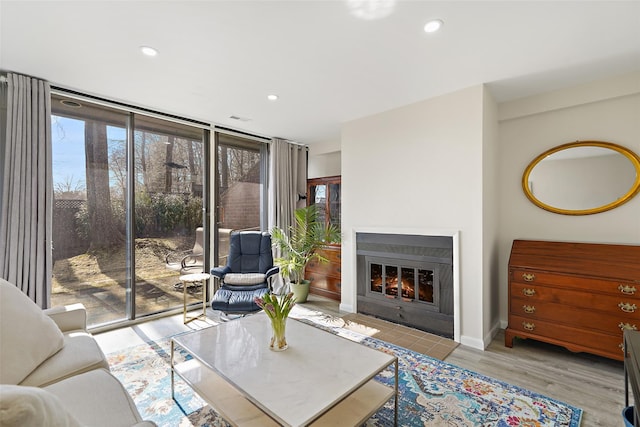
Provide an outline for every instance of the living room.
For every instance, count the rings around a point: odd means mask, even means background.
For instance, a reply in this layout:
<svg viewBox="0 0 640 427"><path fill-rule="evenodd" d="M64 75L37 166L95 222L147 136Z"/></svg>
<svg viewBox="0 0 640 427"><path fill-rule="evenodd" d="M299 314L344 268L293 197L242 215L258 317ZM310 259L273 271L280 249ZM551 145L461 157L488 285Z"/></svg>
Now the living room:
<svg viewBox="0 0 640 427"><path fill-rule="evenodd" d="M632 18L637 9L633 2L617 2L622 11L595 1L592 5L574 4L576 21L593 19L598 14L581 9L592 7L608 17L607 42L598 44L578 31L564 39L557 33L558 52L554 60L564 64L555 66L555 78L549 69L527 68L526 58L540 52L526 48L517 59L525 64L517 67L509 61L511 76L498 79L498 73L479 80L459 80L453 85L444 74L455 74L479 58L469 58L440 73L441 87L434 76L424 79L431 90L427 95L416 87L415 94L401 98L401 102L389 102L379 109L350 112L307 139L298 129L287 130L283 123L301 121L311 129L321 124L300 120L293 114L274 113L274 107L296 91L310 94L294 108L300 110L316 92L314 79L320 80L337 58L331 55L315 78L296 79L276 103L269 103L258 120L242 122L228 120L229 114L257 118L258 108L241 105L247 90L237 85L237 99L215 111L198 112L171 89L176 99L170 100L159 84L180 86L174 79L189 79L194 71L157 77L153 66L131 59L137 66L128 75L105 65L99 75L54 57L65 54L63 48L46 53L22 40L18 28L26 12L17 2L3 2L2 54L0 68L39 77L74 90L182 116L210 121L251 134L286 137L309 146L309 178L337 175L342 176L342 289L340 311L357 312L356 269L356 238L358 233L429 235L452 236L454 243L454 342L483 351L507 325L509 315L508 266L513 240L522 239L638 245L640 241L640 200L637 196L615 209L591 215L561 215L541 209L529 201L522 189L523 171L538 155L558 145L576 141L604 141L618 144L640 154L640 101L637 29ZM570 44L576 54L592 47L600 56L571 59ZM520 96L505 101L502 96L509 87L520 87ZM112 34L114 41L131 37L138 45L142 36L123 33ZM134 89L118 83L130 77L143 93L132 95ZM39 19L44 23L54 13L55 6L47 6ZM239 68L245 82L252 80L243 59ZM111 85L101 86L91 80L109 80L108 71L115 73ZM198 87L212 100L214 96L200 85L189 89L199 99ZM60 31L65 38L53 44L67 43L76 51L70 35ZM78 26L90 25L92 20L79 13ZM558 15L570 16L571 4L559 8ZM364 78L371 93L378 82ZM150 75L159 79L148 85L141 82ZM445 30L456 22L443 16ZM272 118L277 127L261 126ZM38 67L43 63L53 64L47 71ZM487 4L491 11L499 10L498 4ZM228 71L218 76L221 82L228 78ZM281 35L276 40L282 44L289 36ZM52 22L67 22L61 14ZM554 44L554 39L546 40L549 51ZM415 64L410 60L402 64L408 68ZM534 91L527 85L539 84ZM409 92L404 86L397 92ZM166 50L160 48L160 59ZM399 79L395 73L389 80Z"/></svg>

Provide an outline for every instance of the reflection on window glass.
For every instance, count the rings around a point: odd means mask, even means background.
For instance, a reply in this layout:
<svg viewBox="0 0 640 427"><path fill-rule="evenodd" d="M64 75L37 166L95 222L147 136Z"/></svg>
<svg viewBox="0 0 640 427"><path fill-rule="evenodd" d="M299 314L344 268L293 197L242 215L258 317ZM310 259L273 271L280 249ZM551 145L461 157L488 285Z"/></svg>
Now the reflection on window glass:
<svg viewBox="0 0 640 427"><path fill-rule="evenodd" d="M326 222L326 196L327 186L322 184L314 186L314 196L313 201L317 207L318 217L319 222Z"/></svg>
<svg viewBox="0 0 640 427"><path fill-rule="evenodd" d="M315 187L315 192L314 203L319 204L324 204L326 199L326 186L324 185L318 185L316 186Z"/></svg>
<svg viewBox="0 0 640 427"><path fill-rule="evenodd" d="M434 274L432 270L427 270L419 269L418 272L419 301L434 302L433 295L433 276Z"/></svg>
<svg viewBox="0 0 640 427"><path fill-rule="evenodd" d="M341 184L329 184L330 202L330 222L339 228L341 227Z"/></svg>

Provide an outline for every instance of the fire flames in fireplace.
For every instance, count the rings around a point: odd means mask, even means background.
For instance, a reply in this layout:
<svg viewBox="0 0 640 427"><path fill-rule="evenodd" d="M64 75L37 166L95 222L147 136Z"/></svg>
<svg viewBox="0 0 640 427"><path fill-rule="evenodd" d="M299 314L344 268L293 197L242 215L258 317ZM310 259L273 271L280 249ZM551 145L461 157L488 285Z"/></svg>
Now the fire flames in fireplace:
<svg viewBox="0 0 640 427"><path fill-rule="evenodd" d="M445 236L375 233L361 233L356 233L357 307L359 313L371 315L387 320L451 338L454 334L453 281L453 238Z"/></svg>
<svg viewBox="0 0 640 427"><path fill-rule="evenodd" d="M371 291L382 294L389 297L397 297L399 287L401 298L412 300L416 299L416 292L420 301L433 302L433 271L429 270L415 268L392 266L372 263L370 267ZM400 269L400 274L397 273Z"/></svg>

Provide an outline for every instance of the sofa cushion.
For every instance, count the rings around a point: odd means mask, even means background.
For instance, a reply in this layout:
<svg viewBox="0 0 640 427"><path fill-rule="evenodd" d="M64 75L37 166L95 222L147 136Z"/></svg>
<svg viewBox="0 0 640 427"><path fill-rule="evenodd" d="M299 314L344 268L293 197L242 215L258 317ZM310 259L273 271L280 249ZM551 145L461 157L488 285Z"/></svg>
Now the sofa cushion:
<svg viewBox="0 0 640 427"><path fill-rule="evenodd" d="M32 371L45 360L60 350L64 344L63 334L52 319L44 314L42 310L19 289L5 280L0 279L0 383L7 384L18 384Z"/></svg>
<svg viewBox="0 0 640 427"><path fill-rule="evenodd" d="M91 334L82 330L64 332L64 345L61 350L46 360L19 384L24 385L37 386L42 387L72 376L95 369L103 368L110 369L104 355L98 344Z"/></svg>
<svg viewBox="0 0 640 427"><path fill-rule="evenodd" d="M44 389L57 396L65 407L80 423L94 427L127 427L142 421L139 413L133 401L118 379L105 369L98 369L74 376L45 387Z"/></svg>
<svg viewBox="0 0 640 427"><path fill-rule="evenodd" d="M80 425L76 419L67 411L60 400L53 394L41 388L24 386L10 385L0 385L0 426L5 427L19 427L28 426L51 427L79 427Z"/></svg>

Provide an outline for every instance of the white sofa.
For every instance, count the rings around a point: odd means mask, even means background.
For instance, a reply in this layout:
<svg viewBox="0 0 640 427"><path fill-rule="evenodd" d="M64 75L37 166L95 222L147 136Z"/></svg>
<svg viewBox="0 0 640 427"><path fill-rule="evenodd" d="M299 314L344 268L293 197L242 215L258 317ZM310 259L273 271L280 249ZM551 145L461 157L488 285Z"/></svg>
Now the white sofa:
<svg viewBox="0 0 640 427"><path fill-rule="evenodd" d="M143 421L133 401L118 379L111 374L105 356L95 340L86 329L86 309L80 304L42 310L15 286L0 278L0 426L38 426L147 427L156 426L153 422Z"/></svg>

